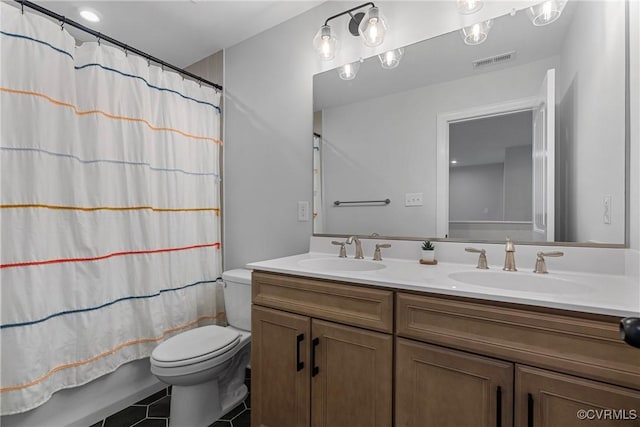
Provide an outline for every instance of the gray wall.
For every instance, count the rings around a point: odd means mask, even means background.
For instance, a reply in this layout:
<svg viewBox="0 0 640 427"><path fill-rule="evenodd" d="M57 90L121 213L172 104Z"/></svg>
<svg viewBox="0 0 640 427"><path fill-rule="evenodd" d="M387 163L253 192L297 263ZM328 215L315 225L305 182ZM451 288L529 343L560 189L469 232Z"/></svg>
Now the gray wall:
<svg viewBox="0 0 640 427"><path fill-rule="evenodd" d="M223 51L219 51L185 68L188 71L205 79L222 86L224 78L224 55Z"/></svg>
<svg viewBox="0 0 640 427"><path fill-rule="evenodd" d="M504 220L509 221L532 221L532 148L530 144L527 146L518 146L506 148L504 168L504 189L505 205Z"/></svg>
<svg viewBox="0 0 640 427"><path fill-rule="evenodd" d="M627 208L629 228L630 228L629 239L630 247L640 251L640 207L640 120L637 118L640 117L640 2L629 2L630 16L630 44L629 48L630 56L630 70L629 74L630 84L629 99L630 97L630 145L629 154L630 176L628 181L628 185L630 197L630 204Z"/></svg>
<svg viewBox="0 0 640 427"><path fill-rule="evenodd" d="M606 26L593 25L590 14L598 14L612 18L624 15L625 3L620 1L606 2L593 2L591 8L578 8L561 54L563 59L557 77L557 114L560 125L556 132L557 159L556 178L558 192L557 203L557 240L619 243L624 241L625 219L625 170L623 162L625 147L620 143L625 138L624 115L624 103L625 83L621 73L624 68L625 57L623 49L615 50L608 47L624 45L624 22L607 22ZM605 195L612 195L612 224L603 224L603 199ZM607 56L591 56L592 49L582 49L586 45L594 46L596 52L607 52ZM608 173L599 173L602 164L612 166L607 168Z"/></svg>
<svg viewBox="0 0 640 427"><path fill-rule="evenodd" d="M502 221L504 213L504 163L496 163L495 164L477 165L450 168L449 177L450 196L449 201L449 221Z"/></svg>

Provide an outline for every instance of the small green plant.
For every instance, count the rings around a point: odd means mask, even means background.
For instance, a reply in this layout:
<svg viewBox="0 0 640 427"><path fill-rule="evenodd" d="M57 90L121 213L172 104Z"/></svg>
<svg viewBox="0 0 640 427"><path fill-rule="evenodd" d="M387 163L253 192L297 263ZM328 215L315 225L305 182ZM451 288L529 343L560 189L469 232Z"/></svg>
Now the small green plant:
<svg viewBox="0 0 640 427"><path fill-rule="evenodd" d="M433 244L429 241L427 240L422 243L422 250L434 250L435 248Z"/></svg>

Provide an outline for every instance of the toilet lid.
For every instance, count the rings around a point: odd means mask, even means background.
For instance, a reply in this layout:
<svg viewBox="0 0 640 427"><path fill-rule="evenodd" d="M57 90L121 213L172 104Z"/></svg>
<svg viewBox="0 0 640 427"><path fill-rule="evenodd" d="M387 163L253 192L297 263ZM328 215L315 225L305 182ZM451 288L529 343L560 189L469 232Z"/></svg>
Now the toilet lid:
<svg viewBox="0 0 640 427"><path fill-rule="evenodd" d="M219 355L225 353L237 345L240 340L240 334L236 331L230 328L211 325L209 326L199 327L173 336L154 349L152 353L152 358L159 362L172 362L187 361L193 359L198 359L211 358Z"/></svg>

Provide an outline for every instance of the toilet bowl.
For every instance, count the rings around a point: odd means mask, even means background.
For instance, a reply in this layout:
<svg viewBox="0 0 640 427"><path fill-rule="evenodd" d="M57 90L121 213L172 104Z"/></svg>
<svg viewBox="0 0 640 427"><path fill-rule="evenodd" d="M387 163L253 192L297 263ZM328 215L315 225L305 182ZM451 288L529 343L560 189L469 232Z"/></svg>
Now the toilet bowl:
<svg viewBox="0 0 640 427"><path fill-rule="evenodd" d="M238 269L223 273L225 305L229 326L225 327L213 325L196 328L173 336L154 349L150 358L151 372L163 382L172 385L170 425L178 427L197 427L210 425L247 397L248 389L244 383L245 369L250 361L250 335L251 270Z"/></svg>

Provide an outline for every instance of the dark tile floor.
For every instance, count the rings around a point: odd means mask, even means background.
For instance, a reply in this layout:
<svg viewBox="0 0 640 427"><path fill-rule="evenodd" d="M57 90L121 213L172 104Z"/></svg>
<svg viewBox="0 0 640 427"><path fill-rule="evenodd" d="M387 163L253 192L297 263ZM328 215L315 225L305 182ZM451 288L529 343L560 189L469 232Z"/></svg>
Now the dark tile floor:
<svg viewBox="0 0 640 427"><path fill-rule="evenodd" d="M148 397L117 413L89 427L169 427L170 413L170 401L171 389L170 387ZM250 393L244 401L215 422L210 427L250 427ZM250 392L250 371L248 368L245 381ZM173 427L190 427L188 426L170 426Z"/></svg>

